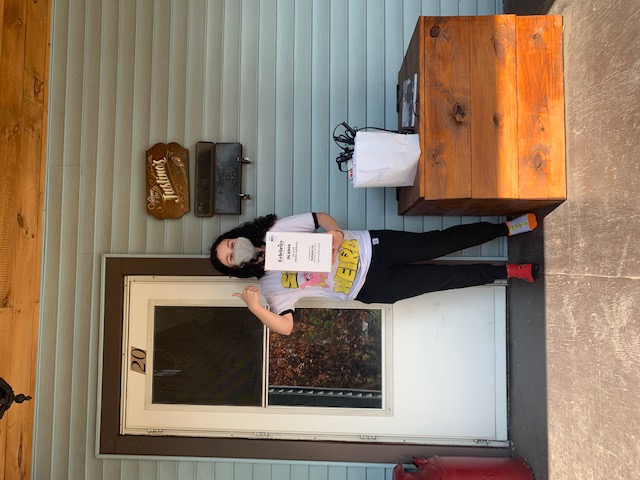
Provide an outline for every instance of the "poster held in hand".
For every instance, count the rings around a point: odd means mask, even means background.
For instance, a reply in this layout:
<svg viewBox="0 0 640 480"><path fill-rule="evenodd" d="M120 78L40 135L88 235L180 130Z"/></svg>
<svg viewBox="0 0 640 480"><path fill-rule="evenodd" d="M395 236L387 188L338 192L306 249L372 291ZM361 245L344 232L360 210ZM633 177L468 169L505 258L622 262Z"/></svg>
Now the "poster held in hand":
<svg viewBox="0 0 640 480"><path fill-rule="evenodd" d="M282 271L324 273L330 272L332 268L332 244L333 238L331 234L327 233L274 232L268 231L266 237L265 271Z"/></svg>

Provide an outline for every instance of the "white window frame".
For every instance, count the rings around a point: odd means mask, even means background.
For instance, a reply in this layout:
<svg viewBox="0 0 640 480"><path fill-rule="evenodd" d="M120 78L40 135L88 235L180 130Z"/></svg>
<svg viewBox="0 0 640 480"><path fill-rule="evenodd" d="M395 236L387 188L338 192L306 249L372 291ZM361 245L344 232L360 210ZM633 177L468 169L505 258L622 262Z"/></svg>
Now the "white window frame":
<svg viewBox="0 0 640 480"><path fill-rule="evenodd" d="M131 370L129 354L122 357L121 435L147 435L151 434L237 438L259 438L370 441L374 438L383 439L376 434L378 426L374 419L389 421L393 417L392 312L391 305L366 305L359 302L324 301L302 301L296 306L303 308L373 309L382 311L382 351L383 403L381 409L369 409L326 407L289 407L283 406L249 407L152 404L151 397L153 368L148 368L146 375ZM139 276L126 276L124 297L123 328L123 352L131 352L131 348L139 348L146 351L148 365L152 365L153 313L155 306L165 305L218 306L244 307L244 303L231 295L245 285L258 282L224 277L185 277ZM176 283L182 286L178 297L175 288ZM144 322L132 321L144 317Z"/></svg>

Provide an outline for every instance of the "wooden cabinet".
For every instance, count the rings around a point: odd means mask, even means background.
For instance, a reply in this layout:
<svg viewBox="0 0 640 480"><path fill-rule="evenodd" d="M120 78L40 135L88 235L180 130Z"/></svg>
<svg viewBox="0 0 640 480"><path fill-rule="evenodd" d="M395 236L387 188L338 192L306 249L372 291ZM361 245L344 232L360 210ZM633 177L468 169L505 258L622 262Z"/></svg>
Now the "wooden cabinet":
<svg viewBox="0 0 640 480"><path fill-rule="evenodd" d="M528 16L501 15L472 17L420 17L398 76L400 91L405 80L414 74L418 76L415 131L420 134L421 156L414 186L399 189L399 213L407 215L479 215L512 214L562 202L566 197L562 36L562 19L558 16ZM399 123L403 113L399 107Z"/></svg>

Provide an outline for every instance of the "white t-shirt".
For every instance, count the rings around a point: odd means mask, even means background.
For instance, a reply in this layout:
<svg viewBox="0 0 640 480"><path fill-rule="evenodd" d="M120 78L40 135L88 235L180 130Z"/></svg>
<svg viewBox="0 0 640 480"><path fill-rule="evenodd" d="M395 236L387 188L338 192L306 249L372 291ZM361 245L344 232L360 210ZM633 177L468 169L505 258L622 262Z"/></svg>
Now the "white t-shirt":
<svg viewBox="0 0 640 480"><path fill-rule="evenodd" d="M319 273L267 271L260 281L262 295L266 298L272 311L278 314L294 309L296 302L302 298L323 298L345 300L351 300L356 297L363 285L371 262L371 239L368 231L355 231L343 230L344 238L339 249L338 257L330 273ZM313 214L307 213L278 219L270 231L303 232L316 232L316 227Z"/></svg>

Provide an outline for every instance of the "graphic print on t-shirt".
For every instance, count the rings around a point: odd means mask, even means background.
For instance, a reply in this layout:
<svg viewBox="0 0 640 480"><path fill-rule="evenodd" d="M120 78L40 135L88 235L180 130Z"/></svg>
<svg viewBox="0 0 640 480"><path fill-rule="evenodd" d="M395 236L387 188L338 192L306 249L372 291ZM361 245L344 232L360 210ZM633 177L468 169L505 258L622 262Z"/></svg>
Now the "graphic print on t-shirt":
<svg viewBox="0 0 640 480"><path fill-rule="evenodd" d="M339 248L337 265L330 274L303 272L282 272L281 283L284 288L292 288L292 289L313 287L328 288L333 284L333 290L337 293L348 295L350 292L357 274L359 263L359 246L357 240L344 240L341 244ZM297 280L299 275L301 275L301 281Z"/></svg>
<svg viewBox="0 0 640 480"><path fill-rule="evenodd" d="M305 281L304 283L300 285L300 288L305 288L309 286L318 286L323 288L327 288L330 286L326 283L327 277L328 279L328 274L322 273L313 273L307 272L303 274Z"/></svg>

